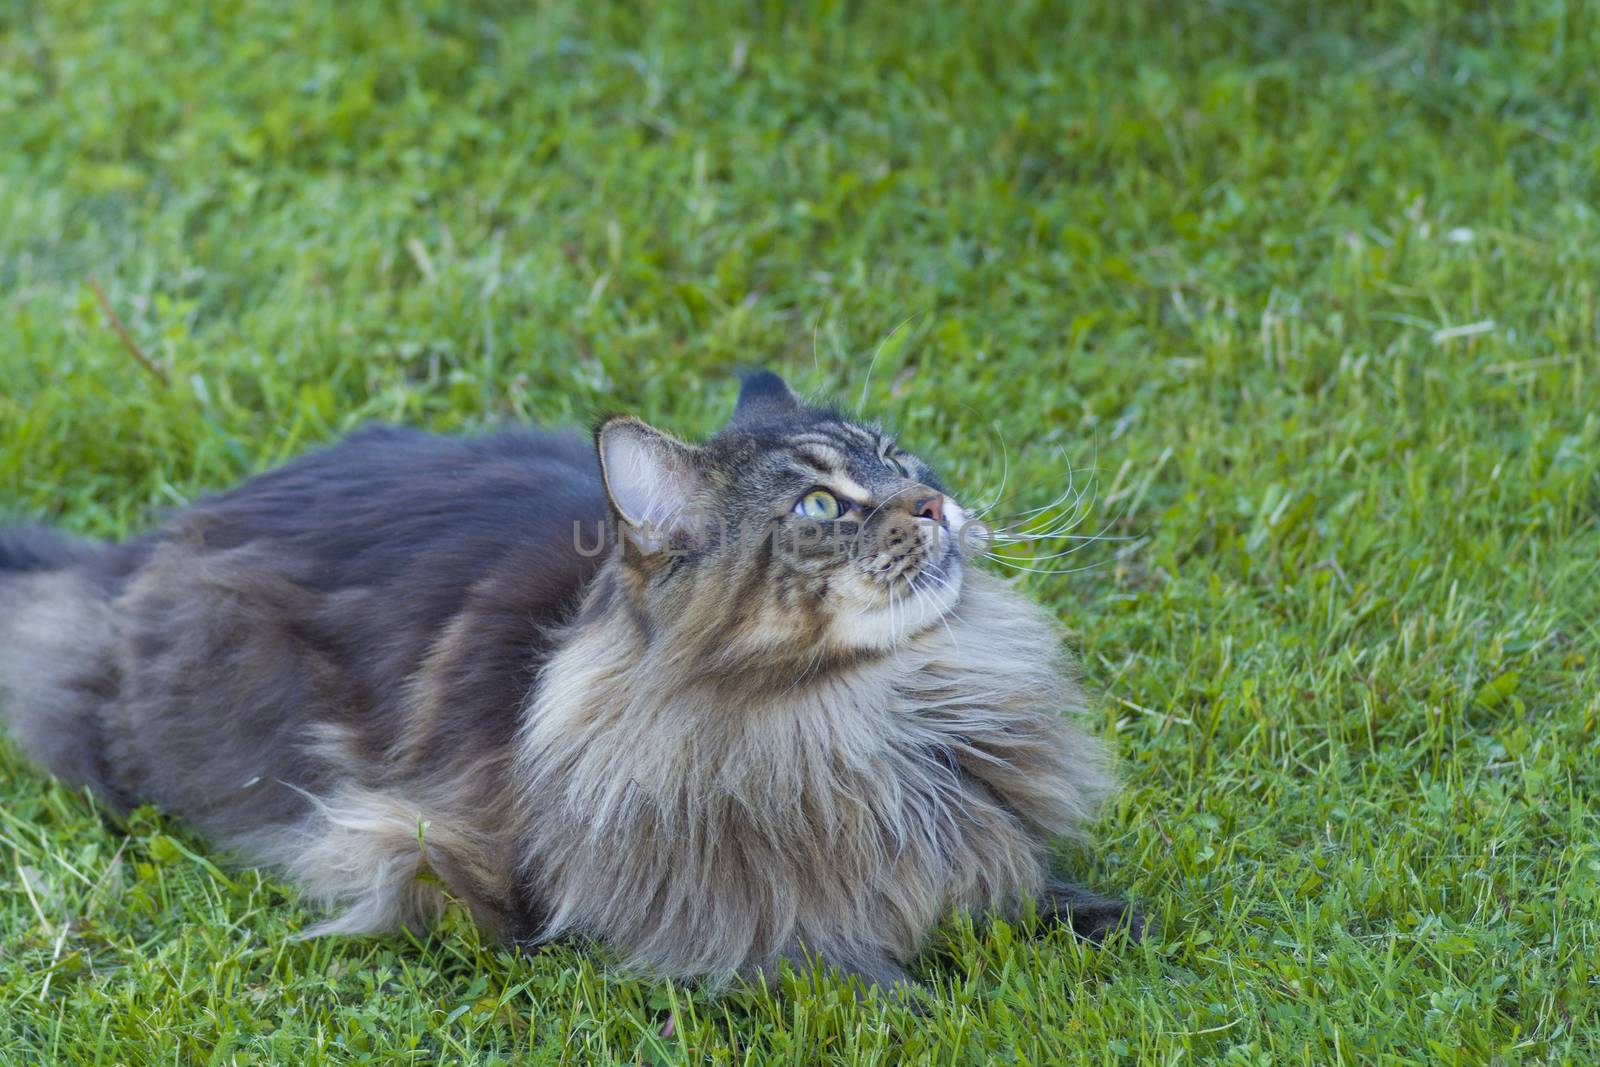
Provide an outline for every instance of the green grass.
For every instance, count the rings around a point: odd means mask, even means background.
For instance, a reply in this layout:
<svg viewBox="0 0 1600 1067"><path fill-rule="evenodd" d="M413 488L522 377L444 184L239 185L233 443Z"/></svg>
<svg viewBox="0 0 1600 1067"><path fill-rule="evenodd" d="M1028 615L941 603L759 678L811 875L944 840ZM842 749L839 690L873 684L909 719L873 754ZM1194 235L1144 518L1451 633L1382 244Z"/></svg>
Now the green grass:
<svg viewBox="0 0 1600 1067"><path fill-rule="evenodd" d="M1577 0L1463 4L1160 3L662 6L643 18L625 4L36 1L0 7L0 509L111 537L372 418L467 430L508 416L562 422L625 409L688 433L712 430L730 409L734 365L761 362L887 418L972 501L994 494L1006 466L1015 510L1048 503L1063 487L1065 461L1099 468L1091 518L1134 540L1091 546L1092 570L1023 583L1069 624L1127 783L1077 864L1091 883L1141 900L1154 928L1143 945L1085 948L1060 934L951 922L916 968L933 993L920 1015L807 974L725 997L615 976L602 955L563 947L515 960L454 919L439 937L289 941L311 918L285 885L219 857L179 826L143 811L125 829L0 749L0 1063L906 1062L1587 1062L1600 1053L1600 311L1600 14ZM167 385L130 357L97 305L93 277Z"/></svg>

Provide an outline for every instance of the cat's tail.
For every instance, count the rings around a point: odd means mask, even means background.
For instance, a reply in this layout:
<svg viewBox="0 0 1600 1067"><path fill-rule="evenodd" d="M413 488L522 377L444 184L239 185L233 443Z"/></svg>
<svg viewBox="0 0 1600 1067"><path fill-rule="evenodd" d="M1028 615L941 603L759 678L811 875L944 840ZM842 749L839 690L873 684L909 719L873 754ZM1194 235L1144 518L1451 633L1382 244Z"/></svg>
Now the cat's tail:
<svg viewBox="0 0 1600 1067"><path fill-rule="evenodd" d="M92 543L41 524L31 523L0 528L0 575L17 572L61 569L87 559L97 547Z"/></svg>
<svg viewBox="0 0 1600 1067"><path fill-rule="evenodd" d="M105 547L37 524L0 528L0 722L34 761L74 785L87 785L118 808L121 802L108 780L103 729L108 704L118 699L117 653L119 628L110 589L87 568Z"/></svg>

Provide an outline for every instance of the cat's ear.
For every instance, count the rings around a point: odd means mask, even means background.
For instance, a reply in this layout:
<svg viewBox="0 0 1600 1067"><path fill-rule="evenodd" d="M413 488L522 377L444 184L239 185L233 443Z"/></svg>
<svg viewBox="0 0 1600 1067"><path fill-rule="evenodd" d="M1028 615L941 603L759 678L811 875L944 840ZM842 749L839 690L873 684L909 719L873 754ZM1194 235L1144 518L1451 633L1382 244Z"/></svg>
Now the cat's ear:
<svg viewBox="0 0 1600 1067"><path fill-rule="evenodd" d="M737 426L775 419L801 411L804 404L782 378L773 372L756 369L742 374L740 391L730 425Z"/></svg>
<svg viewBox="0 0 1600 1067"><path fill-rule="evenodd" d="M631 416L619 416L606 420L595 433L605 492L633 542L649 552L663 547L675 532L691 529L695 515L692 501L702 479L697 449Z"/></svg>

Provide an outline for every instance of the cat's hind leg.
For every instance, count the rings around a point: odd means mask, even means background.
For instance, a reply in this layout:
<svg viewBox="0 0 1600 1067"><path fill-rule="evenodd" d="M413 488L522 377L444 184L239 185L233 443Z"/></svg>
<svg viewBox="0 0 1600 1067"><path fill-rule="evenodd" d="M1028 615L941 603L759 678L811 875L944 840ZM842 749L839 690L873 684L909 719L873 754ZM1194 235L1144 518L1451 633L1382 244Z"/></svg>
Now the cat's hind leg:
<svg viewBox="0 0 1600 1067"><path fill-rule="evenodd" d="M1038 896L1037 909L1039 917L1045 921L1068 926L1076 935L1097 944L1119 929L1125 930L1129 941L1137 941L1142 937L1144 929L1143 915L1127 901L1098 894L1060 877L1052 877Z"/></svg>

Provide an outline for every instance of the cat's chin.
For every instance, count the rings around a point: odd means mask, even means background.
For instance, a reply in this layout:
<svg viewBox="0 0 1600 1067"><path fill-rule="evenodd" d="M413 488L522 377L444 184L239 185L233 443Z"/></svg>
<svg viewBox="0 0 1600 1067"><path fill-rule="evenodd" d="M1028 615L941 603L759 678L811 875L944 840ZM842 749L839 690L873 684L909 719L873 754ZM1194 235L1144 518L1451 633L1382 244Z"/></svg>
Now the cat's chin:
<svg viewBox="0 0 1600 1067"><path fill-rule="evenodd" d="M872 607L843 612L835 616L832 625L835 641L844 648L888 651L907 639L942 624L959 602L963 581L963 564L952 552L942 564L943 577L935 579L925 570L906 583L897 583L893 595Z"/></svg>

